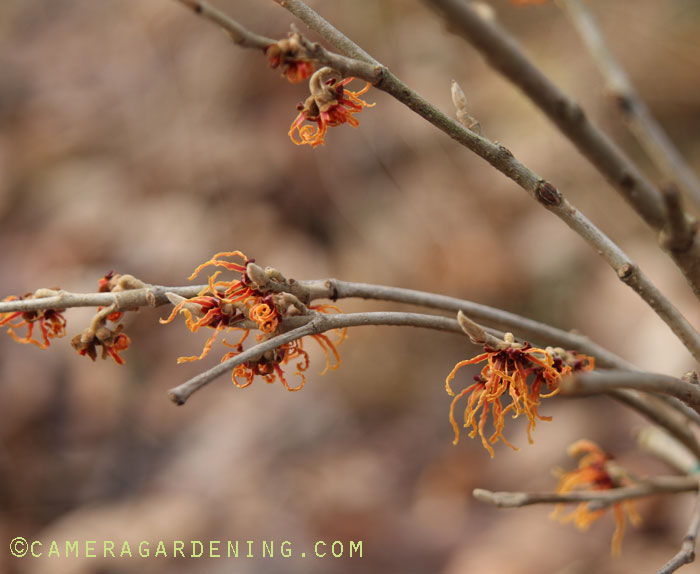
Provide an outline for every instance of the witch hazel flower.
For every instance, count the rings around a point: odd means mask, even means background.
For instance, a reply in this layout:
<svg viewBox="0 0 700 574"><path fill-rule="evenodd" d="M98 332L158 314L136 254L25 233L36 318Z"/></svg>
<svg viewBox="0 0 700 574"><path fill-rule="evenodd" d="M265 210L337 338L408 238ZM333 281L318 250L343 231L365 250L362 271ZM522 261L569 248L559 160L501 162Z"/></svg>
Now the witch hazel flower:
<svg viewBox="0 0 700 574"><path fill-rule="evenodd" d="M568 454L573 457L580 457L577 468L567 472L558 470L559 482L556 493L566 493L578 490L600 491L630 485L629 479L612 472L610 466L614 459L612 455L605 452L594 442L586 439L582 439L569 446ZM624 500L611 505L615 523L615 529L612 539L611 552L614 558L620 555L627 519L636 527L642 522L633 501ZM550 517L564 523L573 523L580 530L586 530L606 513L607 508L592 508L590 502L582 502L570 514L563 514L564 504L558 504Z"/></svg>
<svg viewBox="0 0 700 574"><path fill-rule="evenodd" d="M94 362L98 355L98 348L101 348L100 355L102 359L112 358L117 365L122 365L126 362L120 354L130 346L131 340L129 336L123 332L125 326L119 322L125 313L114 304L107 307L99 307L88 328L71 339L71 345L80 355L89 357ZM113 270L109 272L99 280L98 292L103 293L109 292L117 293L132 289L139 289L147 285L130 274L116 274ZM138 309L127 309L127 311L135 311ZM115 323L114 327L108 324Z"/></svg>
<svg viewBox="0 0 700 574"><path fill-rule="evenodd" d="M372 84L368 83L360 91L351 91L345 87L355 78L350 77L341 80L339 73L327 66L314 73L310 80L309 85L311 94L304 103L300 103L298 107L299 113L291 126L289 133L290 139L297 145L308 145L315 147L325 144L325 136L328 128L346 124L356 128L359 124L359 120L354 116L366 107L371 107L375 105L366 102L359 97L368 91Z"/></svg>
<svg viewBox="0 0 700 574"><path fill-rule="evenodd" d="M528 441L533 444L532 432L538 420L550 421L551 417L539 415L540 399L550 397L558 393L561 379L572 372L590 370L594 367L594 358L559 348L537 348L526 342L517 343L511 333L506 333L502 341L489 335L479 326L460 312L458 319L463 329L474 342L484 344L484 352L472 358L458 362L446 378L446 391L453 399L450 406L449 419L455 433L454 444L459 443L460 427L455 414L456 406L465 398L463 426L471 429L468 436L473 439L478 434L485 448L493 458L495 453L491 445L500 440L514 450L520 450L508 441L503 434L506 414L515 419L524 414L528 421ZM452 389L451 383L462 367L485 363L479 374L475 375L472 383L457 393ZM487 437L485 428L490 416L493 422L493 433Z"/></svg>
<svg viewBox="0 0 700 574"><path fill-rule="evenodd" d="M16 341L23 344L33 344L44 350L49 347L51 339L64 337L65 333L66 321L61 311L54 309L39 309L39 310L0 313L0 327L6 327L9 335ZM58 289L40 289L33 293L28 293L21 297L13 296L6 297L3 302L37 299L59 294ZM40 340L34 337L35 326L39 328ZM18 330L26 328L26 333L23 337L18 334Z"/></svg>
<svg viewBox="0 0 700 574"><path fill-rule="evenodd" d="M300 35L295 32L291 32L289 37L267 47L265 51L270 67L274 69L280 68L284 77L291 83L299 83L311 77L314 72L315 68L313 63L307 59L307 54Z"/></svg>
<svg viewBox="0 0 700 574"><path fill-rule="evenodd" d="M282 333L282 322L285 318L320 313L339 312L338 308L332 305L309 305L309 294L293 279L288 280L277 270L270 268L263 269L239 251L218 253L195 270L189 279L194 279L203 268L213 266L237 273L239 278L228 280L220 280L221 271L217 271L208 277L207 285L193 298L184 298L172 293L167 294L174 306L169 318L161 319L161 323L169 323L179 314L184 315L187 328L196 333L201 327L213 330L199 356L179 357L178 363L200 360L208 355L220 333L239 333L238 340L234 343L223 340L224 345L232 349L221 357L222 362L239 355L252 330L256 330L255 341L261 343ZM239 388L248 387L257 376L269 383L279 380L288 391L300 390L305 384L305 371L309 368L310 360L302 339L285 344L258 357L238 365L232 370L232 381ZM339 329L334 340L327 334L310 335L322 349L326 357L326 366L322 373L339 368L340 357L336 347L346 336L345 329ZM283 367L291 363L295 368L295 373L301 381L295 386L289 385Z"/></svg>

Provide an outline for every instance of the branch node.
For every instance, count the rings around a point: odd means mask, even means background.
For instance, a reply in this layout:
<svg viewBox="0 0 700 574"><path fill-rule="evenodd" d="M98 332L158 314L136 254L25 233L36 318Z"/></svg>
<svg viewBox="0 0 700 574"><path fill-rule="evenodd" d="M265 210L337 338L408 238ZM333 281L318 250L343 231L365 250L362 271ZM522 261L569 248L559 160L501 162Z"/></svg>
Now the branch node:
<svg viewBox="0 0 700 574"><path fill-rule="evenodd" d="M617 274L620 280L621 280L627 284L631 284L638 272L637 266L632 263L625 263L618 269Z"/></svg>
<svg viewBox="0 0 700 574"><path fill-rule="evenodd" d="M548 206L559 206L562 202L562 196L558 189L549 182L541 178L536 185L535 194L538 201Z"/></svg>
<svg viewBox="0 0 700 574"><path fill-rule="evenodd" d="M659 241L662 247L674 252L683 252L688 250L692 246L697 232L698 222L695 218L687 214L683 209L680 191L675 184L669 183L661 188L661 192L666 212L666 223L660 232L659 237Z"/></svg>

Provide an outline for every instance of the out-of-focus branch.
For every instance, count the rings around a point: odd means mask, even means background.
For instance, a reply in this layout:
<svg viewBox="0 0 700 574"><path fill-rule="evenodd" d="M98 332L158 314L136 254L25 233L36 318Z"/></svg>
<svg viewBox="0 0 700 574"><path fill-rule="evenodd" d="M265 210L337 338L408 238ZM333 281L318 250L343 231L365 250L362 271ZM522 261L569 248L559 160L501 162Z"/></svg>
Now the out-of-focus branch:
<svg viewBox="0 0 700 574"><path fill-rule="evenodd" d="M674 493L698 491L698 481L696 477L679 476L649 477L634 485L605 490L587 491L576 491L565 493L546 492L542 493L512 492L495 492L478 488L473 490L473 496L478 500L502 508L516 508L536 504L546 504L589 501L596 502L599 509L624 500L643 497L659 493Z"/></svg>
<svg viewBox="0 0 700 574"><path fill-rule="evenodd" d="M541 109L596 167L651 227L660 232L667 225L668 219L663 200L657 189L606 135L586 117L579 105L568 97L545 76L524 53L515 40L503 30L493 18L485 18L469 3L463 0L423 0L428 4L438 9L449 22L449 29L462 36L481 52L489 64L517 86ZM664 245L668 253L682 271L698 298L700 298L700 239L696 235L685 249L671 249Z"/></svg>
<svg viewBox="0 0 700 574"><path fill-rule="evenodd" d="M597 371L589 373L574 373L564 378L560 385L560 394L565 395L584 395L606 393L614 389L632 389L649 393L660 393L676 397L700 413L700 386L672 377L660 374L644 372L614 371Z"/></svg>
<svg viewBox="0 0 700 574"><path fill-rule="evenodd" d="M691 563L695 560L695 549L698 533L700 530L700 495L696 498L695 505L687 532L684 538L679 552L656 573L659 574L670 574L674 572L684 565Z"/></svg>
<svg viewBox="0 0 700 574"><path fill-rule="evenodd" d="M582 0L560 0L559 4L573 23L604 77L608 89L630 129L660 171L668 178L676 182L696 204L700 205L700 182L662 128L652 115L634 88L622 66L611 52L591 11Z"/></svg>
<svg viewBox="0 0 700 574"><path fill-rule="evenodd" d="M653 455L663 461L675 470L685 475L697 473L700 469L700 463L696 457L682 444L675 438L670 435L664 430L656 426L646 426L639 431L636 438L638 446L646 452Z"/></svg>
<svg viewBox="0 0 700 574"><path fill-rule="evenodd" d="M696 360L700 363L700 335L629 257L609 238L569 202L563 196L559 190L517 160L509 150L502 145L498 145L464 127L444 114L404 84L386 68L382 68L381 78L374 85L393 96L434 125L467 147L517 183L534 199L561 219L597 251L616 272L619 278L630 287L646 302L680 339ZM298 0L274 0L291 10L291 6L305 6L305 23L342 51L351 41L302 2ZM662 209L659 192L650 187L648 202L654 201L655 208ZM434 4L464 7L461 3L445 0L432 0ZM698 260L694 262L698 271L697 283L700 295L700 249ZM482 18L473 14L473 9L465 7L467 15L481 22ZM658 222L659 228L665 224L665 213ZM527 61L516 46L516 52L521 60ZM583 117L582 112L577 108L579 114Z"/></svg>
<svg viewBox="0 0 700 574"><path fill-rule="evenodd" d="M675 184L667 184L661 188L661 191L667 214L667 224L662 230L659 237L662 245L672 251L681 251L687 249L693 242L697 231L698 223L696 219L684 212L681 202L680 193Z"/></svg>
<svg viewBox="0 0 700 574"><path fill-rule="evenodd" d="M695 434L689 427L688 422L689 418L681 411L664 402L660 398L650 395L640 395L637 391L618 389L607 393L612 397L640 413L653 423L665 429L700 460L700 446Z"/></svg>
<svg viewBox="0 0 700 574"><path fill-rule="evenodd" d="M192 394L225 373L230 372L235 366L260 357L266 352L303 337L322 333L330 330L361 326L409 326L463 333L456 319L413 313L389 312L369 312L348 314L326 315L318 313L311 317L306 324L274 337L256 345L202 373L169 391L169 395L172 401L182 406ZM306 318L294 318L303 320Z"/></svg>

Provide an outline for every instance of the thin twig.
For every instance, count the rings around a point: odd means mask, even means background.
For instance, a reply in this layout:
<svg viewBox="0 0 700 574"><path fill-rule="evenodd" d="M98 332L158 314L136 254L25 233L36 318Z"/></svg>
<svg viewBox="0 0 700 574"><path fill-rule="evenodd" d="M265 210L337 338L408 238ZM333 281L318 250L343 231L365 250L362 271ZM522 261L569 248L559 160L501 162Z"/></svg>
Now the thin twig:
<svg viewBox="0 0 700 574"><path fill-rule="evenodd" d="M348 314L330 315L316 314L309 322L302 326L262 342L200 374L170 390L169 395L172 401L179 405L183 405L192 394L215 379L242 363L259 358L262 354L295 340L306 336L313 335L336 329L361 326L410 326L462 333L461 327L455 319L422 314L394 312L369 312Z"/></svg>
<svg viewBox="0 0 700 574"><path fill-rule="evenodd" d="M142 307L154 307L170 303L166 293L171 292L187 298L196 296L206 285L175 287L169 287L150 285L144 288L132 289L115 292L93 293L73 293L59 290L58 295L0 302L0 313L4 313L20 311L33 311L45 309L53 309L58 310L79 307L93 307L115 305L117 310L124 310Z"/></svg>
<svg viewBox="0 0 700 574"><path fill-rule="evenodd" d="M700 182L683 158L676 147L653 116L631 83L624 69L610 50L592 13L585 3L578 0L560 0L560 5L573 23L604 77L608 89L630 129L653 162L666 177L676 182L696 204L700 205Z"/></svg>
<svg viewBox="0 0 700 574"><path fill-rule="evenodd" d="M449 23L449 29L463 37L473 45L492 66L522 90L559 128L578 148L653 229L661 231L667 223L667 215L660 193L623 152L594 124L588 119L579 105L567 96L528 58L515 40L493 19L486 19L469 3L462 0L423 0L438 9ZM696 296L700 299L700 240L696 235L685 250L666 250L686 277Z"/></svg>
<svg viewBox="0 0 700 574"><path fill-rule="evenodd" d="M700 461L682 444L674 437L664 430L656 426L646 426L637 433L636 441L638 446L644 451L658 458L663 461L676 471L686 475L694 474L700 471Z"/></svg>
<svg viewBox="0 0 700 574"><path fill-rule="evenodd" d="M661 191L667 215L667 223L660 233L660 242L668 249L674 251L682 251L688 248L692 243L697 232L698 223L696 219L684 212L681 202L680 193L677 187L673 184L667 184L661 188Z"/></svg>
<svg viewBox="0 0 700 574"><path fill-rule="evenodd" d="M336 279L297 281L304 289L308 289L311 300L326 299L362 298L412 304L417 306L454 312L463 311L471 317L498 331L509 331L524 339L538 341L545 345L559 346L594 356L598 366L620 369L636 370L633 365L582 335L562 330L521 316L467 300L442 295L396 287L343 281ZM56 295L39 298L0 302L0 313L81 307L109 306L118 300L121 310L147 306L157 306L169 303L167 292L187 298L194 297L208 286L203 285L174 287L151 285L147 288L129 290L116 293L72 293L63 290Z"/></svg>
<svg viewBox="0 0 700 574"><path fill-rule="evenodd" d="M698 533L700 530L700 494L696 499L692 517L686 534L683 540L680 551L668 562L662 568L657 571L657 574L670 574L674 572L684 565L691 563L695 560L695 549Z"/></svg>
<svg viewBox="0 0 700 574"><path fill-rule="evenodd" d="M277 40L265 37L252 32L244 27L232 18L207 2L203 0L176 0L193 11L197 14L213 22L218 25L228 33L234 43L242 47L259 49L265 51L266 48L277 42Z"/></svg>
<svg viewBox="0 0 700 574"><path fill-rule="evenodd" d="M698 481L696 477L678 476L665 476L645 479L641 482L633 485L606 490L584 491L576 491L565 493L546 492L542 493L512 492L495 492L478 488L473 490L473 496L478 500L502 508L516 508L536 504L545 504L592 501L598 502L597 507L601 508L625 500L643 497L659 493L676 493L694 491L698 491Z"/></svg>
<svg viewBox="0 0 700 574"><path fill-rule="evenodd" d="M644 372L614 371L598 371L589 373L575 373L564 378L560 385L560 394L565 395L585 395L606 393L614 389L626 388L651 393L663 393L677 398L700 413L700 386L689 383L676 378L660 374Z"/></svg>
<svg viewBox="0 0 700 574"><path fill-rule="evenodd" d="M359 46L346 37L326 20L319 21L317 14L303 2L296 0L273 0L278 4L293 14L308 26L313 29L332 44L342 53L351 58L366 62L375 66L381 65L376 60Z"/></svg>
<svg viewBox="0 0 700 574"><path fill-rule="evenodd" d="M570 350L575 350L595 357L597 365L611 368L632 370L636 369L633 365L582 335L553 327L513 313L467 300L443 295L397 287L343 281L336 279L328 279L311 282L301 282L312 291L312 298L326 298L330 299L357 298L389 301L454 312L462 311L472 318L490 327L503 331L515 333L518 337L551 346L560 346Z"/></svg>
<svg viewBox="0 0 700 574"><path fill-rule="evenodd" d="M509 150L467 129L447 116L405 85L387 69L383 67L381 78L374 86L393 96L443 131L476 153L517 183L534 199L561 219L597 251L616 272L619 278L636 292L659 316L679 338L696 360L700 363L700 336L685 318L623 251L569 202L552 184L538 176L531 170L517 160ZM304 22L322 35L337 48L342 51L351 41L306 5ZM439 5L447 4L464 8L468 17L483 21L471 8L465 8L466 4L454 3L449 0L432 0ZM654 203L655 209L663 210L659 193L651 187L649 198L640 204ZM305 6L300 0L286 0L281 4L291 10L290 5ZM697 284L700 297L700 255L694 263L698 271ZM660 227L664 225L666 217L664 213L657 223ZM516 48L516 53L523 61L525 56Z"/></svg>
<svg viewBox="0 0 700 574"><path fill-rule="evenodd" d="M700 446L695 434L689 427L688 418L684 413L664 402L659 398L652 395L641 395L633 390L617 389L609 392L610 396L621 402L640 413L653 423L665 429L690 451L700 461Z"/></svg>

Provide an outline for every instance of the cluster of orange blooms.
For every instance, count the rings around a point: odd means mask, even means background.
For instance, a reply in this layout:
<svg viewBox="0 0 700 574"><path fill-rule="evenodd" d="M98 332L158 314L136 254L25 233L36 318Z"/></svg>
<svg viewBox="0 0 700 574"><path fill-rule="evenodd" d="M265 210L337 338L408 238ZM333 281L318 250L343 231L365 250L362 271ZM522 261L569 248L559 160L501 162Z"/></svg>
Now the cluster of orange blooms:
<svg viewBox="0 0 700 574"><path fill-rule="evenodd" d="M179 357L179 363L203 359L209 352L221 331L237 331L241 335L235 343L224 341L224 345L233 349L222 356L222 362L232 358L243 352L243 344L250 334L251 326L261 332L256 337L257 343L262 342L279 334L281 322L285 316L298 315L303 310L325 313L339 310L331 305L305 306L300 300L297 307L289 304L290 293L267 292L250 277L249 266L255 262L239 251L218 253L211 259L197 267L189 279L194 279L203 268L210 266L222 267L226 270L240 274L240 278L226 281L218 279L221 271L217 271L208 277L208 285L195 297L181 300L174 307L169 317L160 322L169 324L179 312L185 316L185 325L194 333L204 326L213 330L199 356ZM291 391L299 390L305 383L305 372L309 366L309 356L303 345L303 340L299 339L282 345L254 360L246 361L233 368L232 379L235 385L242 388L251 384L256 376L260 376L270 384L279 379L285 388ZM326 358L326 366L321 375L340 366L340 357L336 347L347 335L343 328L337 331L337 337L335 341L325 334L310 335L324 351ZM295 373L300 379L298 386L290 386L282 367L293 361L297 361ZM281 279L281 274L275 271L269 274ZM224 258L240 259L242 262L229 261ZM280 303L284 296L285 304Z"/></svg>
<svg viewBox="0 0 700 574"><path fill-rule="evenodd" d="M608 490L629 484L627 479L614 477L608 469L608 464L614 460L613 456L605 452L593 441L582 439L571 445L568 450L570 456L575 457L580 456L578 468L568 472L559 471L560 479L556 492L564 494L576 490ZM630 521L635 527L641 523L641 519L633 502L628 499L611 504L616 526L612 540L612 556L619 556L626 525L625 515ZM570 514L562 515L564 504L559 504L552 513L551 517L565 523L573 522L575 526L581 530L587 530L591 524L603 516L605 512L605 508L591 510L589 502L582 502Z"/></svg>
<svg viewBox="0 0 700 574"><path fill-rule="evenodd" d="M27 311L17 311L0 313L0 327L6 327L9 335L19 343L35 345L42 349L48 349L51 340L65 336L67 323L62 310L50 308ZM72 338L71 345L80 355L89 357L94 361L97 357L97 347L102 347L101 359L111 358L121 366L125 361L119 354L130 346L130 338L123 332L123 324L118 324L114 329L107 326L108 321L116 323L124 314L118 310L107 314L101 313L102 308L98 308L97 320L81 333ZM28 293L22 297L12 296L6 297L2 302L36 300L58 292L55 288L51 290L41 289L34 293ZM109 292L112 287L111 280L121 277L110 272L99 281L99 292ZM26 334L22 337L17 334L18 329L26 328ZM35 338L35 329L38 325L40 339Z"/></svg>
<svg viewBox="0 0 700 574"><path fill-rule="evenodd" d="M558 392L562 377L576 371L586 371L594 368L594 358L561 349L545 349L533 347L526 343L520 344L512 343L498 349L485 347L484 352L471 359L458 362L446 379L446 390L453 398L450 409L449 418L455 433L454 444L458 443L460 431L455 416L456 405L462 398L469 396L465 409L463 426L472 429L469 436L473 439L478 432L484 446L493 458L495 453L491 445L499 439L512 448L518 450L503 435L505 416L510 413L514 419L524 414L528 420L528 439L532 443L532 433L538 420L552 420L539 414L540 399L552 396ZM450 384L461 367L486 362L480 373L474 377L474 382L455 395ZM485 427L490 413L493 419L494 432L487 440ZM507 407L501 402L504 398L512 400Z"/></svg>
<svg viewBox="0 0 700 574"><path fill-rule="evenodd" d="M10 336L19 343L27 344L31 343L42 349L47 349L50 344L50 339L63 337L65 334L66 320L60 311L53 309L43 309L32 311L19 311L4 313L0 313L0 327L6 327ZM34 299L34 294L29 293L22 297L11 296L4 298L3 302ZM34 338L34 329L37 324L41 335L41 340ZM26 334L23 338L17 334L17 330L26 327Z"/></svg>

